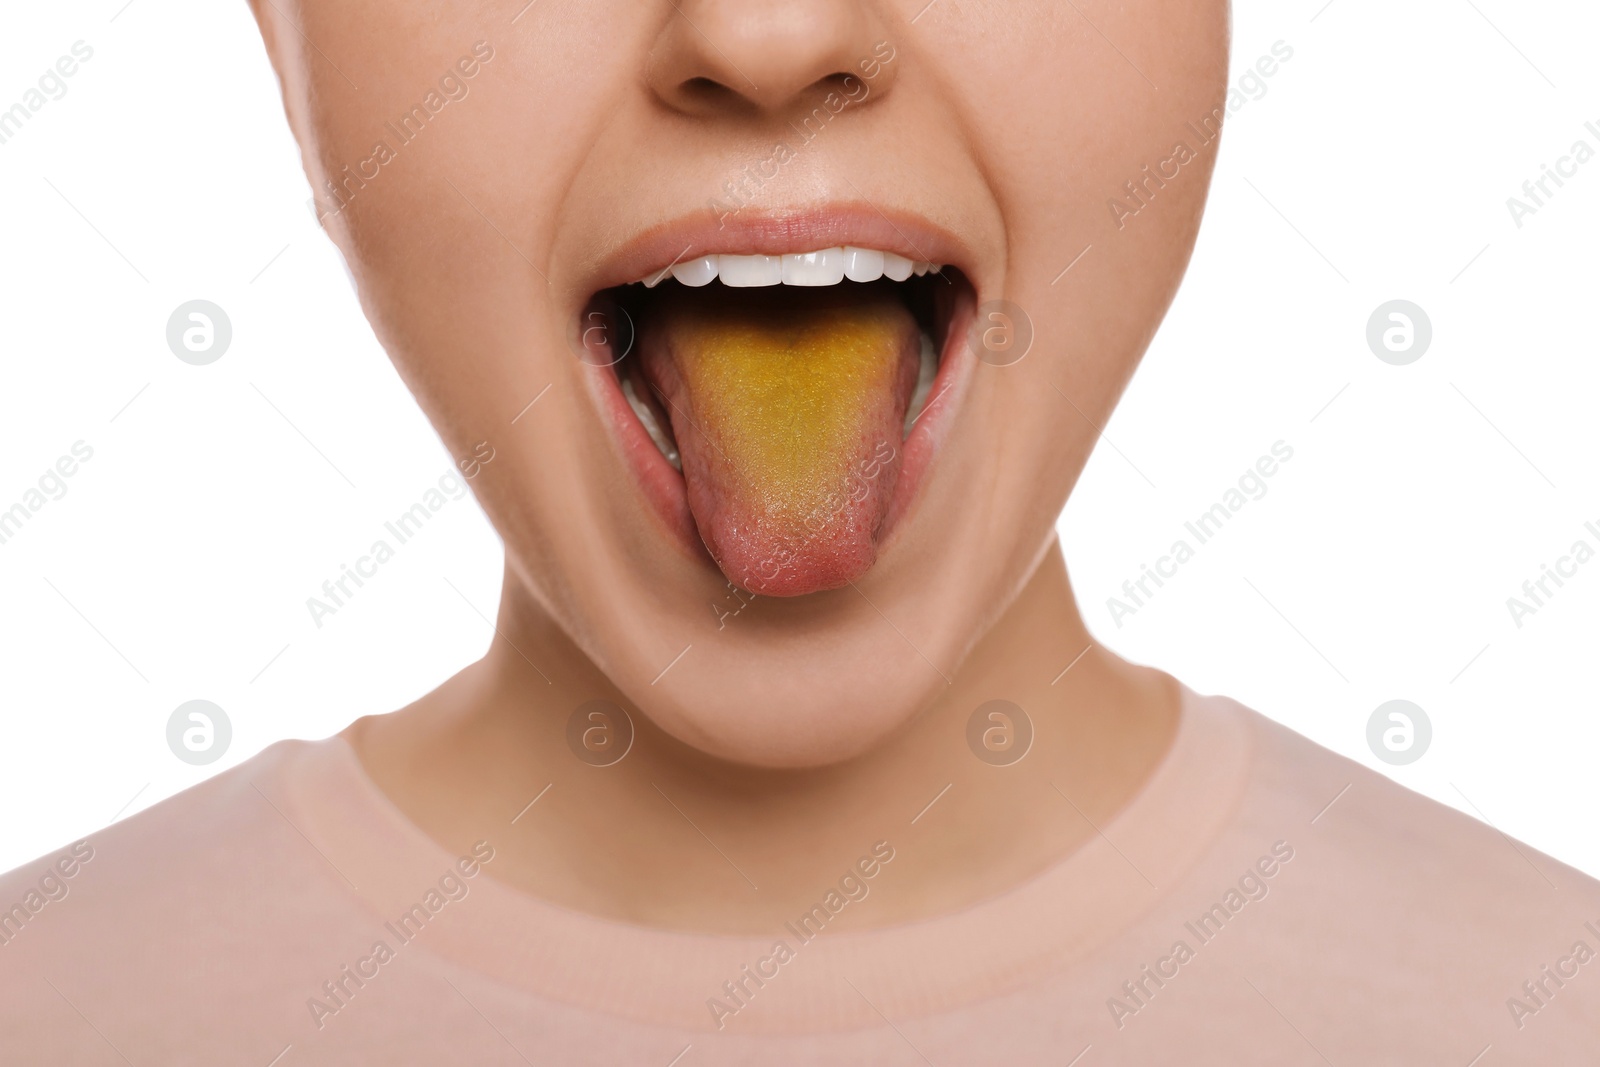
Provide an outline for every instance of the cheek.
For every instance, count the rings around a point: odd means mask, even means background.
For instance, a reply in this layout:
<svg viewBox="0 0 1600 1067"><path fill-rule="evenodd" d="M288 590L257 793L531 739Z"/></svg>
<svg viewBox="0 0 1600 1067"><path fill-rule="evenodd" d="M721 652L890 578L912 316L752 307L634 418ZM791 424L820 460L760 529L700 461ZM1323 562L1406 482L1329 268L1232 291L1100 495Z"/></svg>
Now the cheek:
<svg viewBox="0 0 1600 1067"><path fill-rule="evenodd" d="M1219 142L1216 131L1226 88L1227 4L1216 2L1185 5L1178 11L1141 2L1096 15L1096 25L1127 54L1123 57L1071 10L1008 26L948 55L953 77L974 90L962 98L1009 236L1004 279L978 299L1005 298L1029 317L1035 333L1034 348L1013 368L982 368L977 393L984 393L989 452L1005 498L1027 513L1026 523L1046 536L1099 435L1172 299L1193 247Z"/></svg>

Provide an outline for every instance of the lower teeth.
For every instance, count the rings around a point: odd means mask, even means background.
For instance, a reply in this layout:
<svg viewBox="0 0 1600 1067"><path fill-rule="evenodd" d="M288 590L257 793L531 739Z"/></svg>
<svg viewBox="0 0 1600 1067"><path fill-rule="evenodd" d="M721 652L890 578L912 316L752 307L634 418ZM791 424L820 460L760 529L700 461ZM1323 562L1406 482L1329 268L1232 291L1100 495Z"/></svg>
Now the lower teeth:
<svg viewBox="0 0 1600 1067"><path fill-rule="evenodd" d="M634 378L630 375L622 377L621 386L622 393L647 433L665 458L676 469L682 471L681 461L678 451L672 438L660 424L653 410L637 393Z"/></svg>
<svg viewBox="0 0 1600 1067"><path fill-rule="evenodd" d="M920 337L921 347L917 382L908 406L902 436L909 436L913 425L925 408L937 373L938 363L932 340L926 332L922 332Z"/></svg>

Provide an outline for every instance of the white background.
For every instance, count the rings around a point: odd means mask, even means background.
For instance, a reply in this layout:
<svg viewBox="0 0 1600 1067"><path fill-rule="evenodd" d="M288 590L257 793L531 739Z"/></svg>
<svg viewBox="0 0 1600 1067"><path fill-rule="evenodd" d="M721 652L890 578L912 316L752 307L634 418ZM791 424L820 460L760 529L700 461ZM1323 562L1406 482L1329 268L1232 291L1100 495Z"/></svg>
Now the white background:
<svg viewBox="0 0 1600 1067"><path fill-rule="evenodd" d="M1235 80L1280 39L1295 53L1230 122L1190 276L1060 524L1070 566L1097 639L1128 657L1164 667L1203 692L1227 692L1319 742L1585 870L1600 875L1600 726L1593 678L1600 624L1600 560L1588 565L1518 629L1506 599L1600 523L1595 407L1600 159L1590 163L1519 229L1505 202L1581 137L1600 150L1600 100L1592 52L1600 27L1595 5L1473 0L1247 0L1235 9ZM0 37L0 109L12 104L79 39L95 54L0 152L4 244L0 259L0 511L81 439L95 455L0 553L0 871L235 765L281 737L326 737L359 715L401 707L482 653L499 592L501 547L474 502L455 501L319 631L304 604L451 466L370 334L336 254L303 207L309 191L245 3L97 0L91 3L10 5ZM1139 612L1115 625L1104 604L1281 439L1295 458ZM197 296L224 306L234 325L232 349L208 368L180 364L165 345L172 309ZM1368 715L1391 697L1421 704L1435 727L1431 750L1409 767L1379 764L1365 744ZM1394 297L1421 304L1434 325L1431 350L1409 367L1380 363L1364 342L1368 315ZM166 749L167 716L194 697L226 708L235 736L222 761L191 768Z"/></svg>

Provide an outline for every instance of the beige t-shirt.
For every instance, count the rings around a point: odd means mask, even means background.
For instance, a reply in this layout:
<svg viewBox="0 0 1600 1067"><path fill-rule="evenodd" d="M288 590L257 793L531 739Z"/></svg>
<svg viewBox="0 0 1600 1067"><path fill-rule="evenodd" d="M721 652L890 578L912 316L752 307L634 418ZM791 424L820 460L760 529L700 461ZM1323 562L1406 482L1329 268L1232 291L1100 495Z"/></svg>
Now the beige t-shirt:
<svg viewBox="0 0 1600 1067"><path fill-rule="evenodd" d="M492 837L464 857L449 854L410 823L376 788L345 741L282 742L232 770L0 880L0 1065L268 1065L607 1064L1070 1065L1447 1065L1600 1064L1600 884L1464 816L1407 791L1226 699L1187 695L1175 744L1139 797L1072 856L1003 895L938 919L864 932L828 931L827 918L896 874L893 853L917 845L914 823L892 832L840 886L818 885L818 907L762 937L701 936L629 926L543 903L495 880Z"/></svg>

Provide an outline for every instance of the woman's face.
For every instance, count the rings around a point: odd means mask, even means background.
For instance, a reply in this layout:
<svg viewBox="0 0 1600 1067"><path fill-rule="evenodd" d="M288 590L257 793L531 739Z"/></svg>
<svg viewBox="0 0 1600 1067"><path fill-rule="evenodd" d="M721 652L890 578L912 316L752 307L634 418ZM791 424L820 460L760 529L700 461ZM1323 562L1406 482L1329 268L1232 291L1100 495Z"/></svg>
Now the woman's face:
<svg viewBox="0 0 1600 1067"><path fill-rule="evenodd" d="M1071 487L1174 292L1192 247L1215 155L1226 71L1228 16L1224 0L1171 4L1093 0L581 0L264 0L256 4L323 221L348 261L373 327L505 538L511 575L645 716L683 741L726 759L772 766L809 766L856 756L927 706L1033 571ZM945 269L900 281L907 259Z"/></svg>

